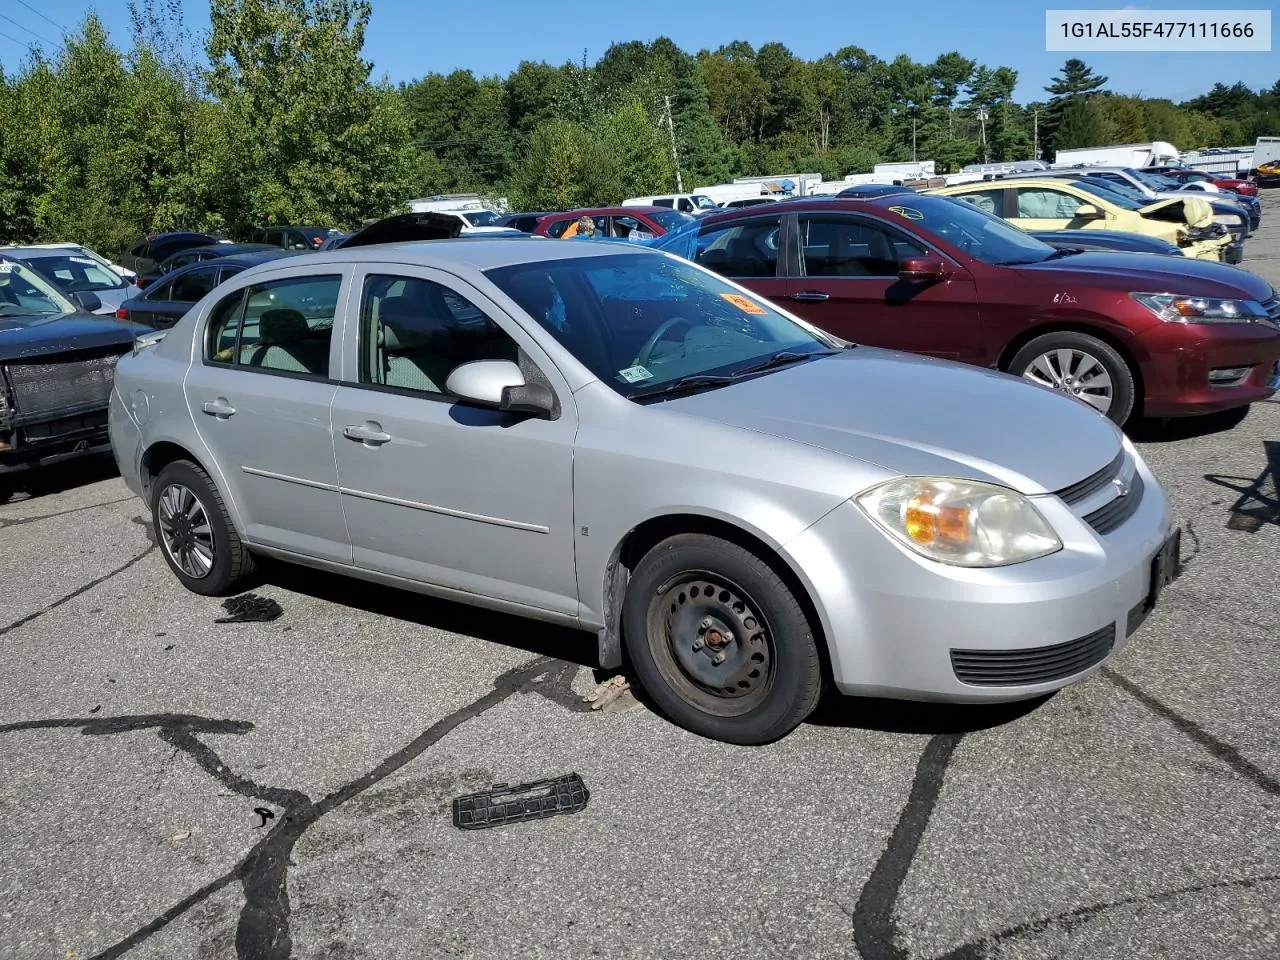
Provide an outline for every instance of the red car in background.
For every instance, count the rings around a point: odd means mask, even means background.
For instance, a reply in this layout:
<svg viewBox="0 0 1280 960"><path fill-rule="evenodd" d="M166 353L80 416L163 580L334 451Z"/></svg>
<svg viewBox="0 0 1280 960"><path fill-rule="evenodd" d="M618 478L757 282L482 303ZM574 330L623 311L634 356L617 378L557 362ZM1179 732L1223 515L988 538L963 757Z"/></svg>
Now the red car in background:
<svg viewBox="0 0 1280 960"><path fill-rule="evenodd" d="M1179 183L1208 182L1222 189L1245 196L1258 196L1258 185L1251 180L1231 177L1226 177L1198 170L1173 167L1156 167L1146 169L1178 181Z"/></svg>
<svg viewBox="0 0 1280 960"><path fill-rule="evenodd" d="M649 240L693 222L693 218L686 214L667 208L652 206L589 208L550 214L538 221L534 234L558 239L565 233L573 222L584 216L591 217L595 225L594 236L613 239Z"/></svg>
<svg viewBox="0 0 1280 960"><path fill-rule="evenodd" d="M939 196L901 195L866 199L796 200L709 216L652 246L686 257L744 285L821 328L850 341L955 360L1008 372L1077 397L1120 424L1137 414L1167 417L1215 412L1267 399L1280 384L1280 296L1267 282L1246 271L1215 262L1130 253L1056 249L963 201Z"/></svg>

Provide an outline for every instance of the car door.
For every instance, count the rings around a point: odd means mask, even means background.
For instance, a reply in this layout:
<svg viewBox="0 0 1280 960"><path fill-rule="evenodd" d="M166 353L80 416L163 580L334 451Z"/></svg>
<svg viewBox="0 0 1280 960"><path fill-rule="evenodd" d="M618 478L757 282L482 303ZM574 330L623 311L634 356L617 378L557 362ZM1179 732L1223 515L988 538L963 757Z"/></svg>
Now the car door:
<svg viewBox="0 0 1280 960"><path fill-rule="evenodd" d="M305 556L349 565L352 554L338 492L330 414L336 383L329 374L340 347L332 332L351 268L330 265L239 286L216 301L200 328L198 353L183 384L190 413L219 473L219 486L234 502L250 542Z"/></svg>
<svg viewBox="0 0 1280 960"><path fill-rule="evenodd" d="M985 355L974 332L978 314L974 281L965 269L928 247L926 242L876 218L838 212L814 212L796 217L796 275L787 281L786 294L791 309L818 327L858 343L971 362ZM909 282L898 277L899 263L904 259L929 255L945 259L952 274L940 282Z"/></svg>
<svg viewBox="0 0 1280 960"><path fill-rule="evenodd" d="M706 224L699 231L692 258L697 263L789 308L795 306L786 298L787 284L784 270L780 268L785 240L782 214L771 213L714 224Z"/></svg>
<svg viewBox="0 0 1280 960"><path fill-rule="evenodd" d="M356 566L573 617L578 611L574 553L572 457L577 418L568 386L525 331L486 297L452 275L430 269L397 265L357 272L348 314L343 375L333 406L334 441L343 508L351 535ZM554 420L511 414L462 402L447 391L448 373L463 363L487 359L519 360L528 377L535 367L559 398L560 410Z"/></svg>

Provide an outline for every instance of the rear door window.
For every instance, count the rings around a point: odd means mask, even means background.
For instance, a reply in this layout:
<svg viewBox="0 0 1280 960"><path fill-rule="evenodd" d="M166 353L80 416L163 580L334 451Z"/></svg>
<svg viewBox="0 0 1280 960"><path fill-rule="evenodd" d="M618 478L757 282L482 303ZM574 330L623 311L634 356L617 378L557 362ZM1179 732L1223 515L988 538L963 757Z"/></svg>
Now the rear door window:
<svg viewBox="0 0 1280 960"><path fill-rule="evenodd" d="M237 347L237 361L240 366L287 373L314 378L328 378L330 345L341 284L341 276L306 276L270 281L247 288Z"/></svg>
<svg viewBox="0 0 1280 960"><path fill-rule="evenodd" d="M885 278L897 276L899 261L907 257L924 255L924 251L919 245L886 226L862 218L836 215L801 216L799 223L802 274L811 277L846 278Z"/></svg>
<svg viewBox="0 0 1280 960"><path fill-rule="evenodd" d="M695 262L724 276L733 278L770 277L777 276L781 225L781 215L776 215L704 228L698 237L694 257Z"/></svg>
<svg viewBox="0 0 1280 960"><path fill-rule="evenodd" d="M193 303L201 299L215 287L217 282L217 267L198 267L173 278L170 299L174 301Z"/></svg>

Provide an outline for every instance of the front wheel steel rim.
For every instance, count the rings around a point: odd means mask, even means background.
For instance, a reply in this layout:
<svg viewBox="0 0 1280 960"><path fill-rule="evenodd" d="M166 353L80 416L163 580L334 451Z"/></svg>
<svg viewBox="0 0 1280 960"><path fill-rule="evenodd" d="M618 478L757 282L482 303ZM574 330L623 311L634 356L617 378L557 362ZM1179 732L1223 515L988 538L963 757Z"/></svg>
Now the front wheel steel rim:
<svg viewBox="0 0 1280 960"><path fill-rule="evenodd" d="M1114 386L1109 372L1098 358L1084 351L1073 348L1061 348L1045 352L1033 360L1022 373L1025 379L1077 398L1104 414L1108 412L1114 399Z"/></svg>
<svg viewBox="0 0 1280 960"><path fill-rule="evenodd" d="M201 579L210 573L214 565L215 549L212 527L202 502L188 487L176 483L167 485L160 493L158 500L158 516L161 540L170 559L184 574L194 579Z"/></svg>
<svg viewBox="0 0 1280 960"><path fill-rule="evenodd" d="M775 658L769 626L760 608L743 590L728 581L703 573L683 573L668 580L658 591L650 606L650 641L662 672L687 700L714 714L740 715L753 709L766 698L773 681Z"/></svg>

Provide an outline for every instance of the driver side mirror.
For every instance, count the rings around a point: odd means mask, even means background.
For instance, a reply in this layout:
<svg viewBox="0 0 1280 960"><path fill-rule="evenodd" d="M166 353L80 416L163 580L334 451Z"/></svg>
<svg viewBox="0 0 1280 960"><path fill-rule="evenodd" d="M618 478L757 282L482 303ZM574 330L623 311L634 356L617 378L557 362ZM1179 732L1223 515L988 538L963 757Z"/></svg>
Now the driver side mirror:
<svg viewBox="0 0 1280 960"><path fill-rule="evenodd" d="M101 308L102 304L98 295L91 291L77 291L68 295L68 298L80 308L84 312L91 313Z"/></svg>
<svg viewBox="0 0 1280 960"><path fill-rule="evenodd" d="M503 360L482 360L463 364L454 369L447 379L445 390L461 399L507 412L530 414L550 419L555 409L555 395L545 384L528 384L516 363Z"/></svg>
<svg viewBox="0 0 1280 960"><path fill-rule="evenodd" d="M952 274L944 260L939 257L928 256L904 258L899 264L898 276L902 281L917 283L930 283L943 281Z"/></svg>
<svg viewBox="0 0 1280 960"><path fill-rule="evenodd" d="M1105 214L1093 204L1081 204L1076 210L1072 219L1091 220L1105 219Z"/></svg>

